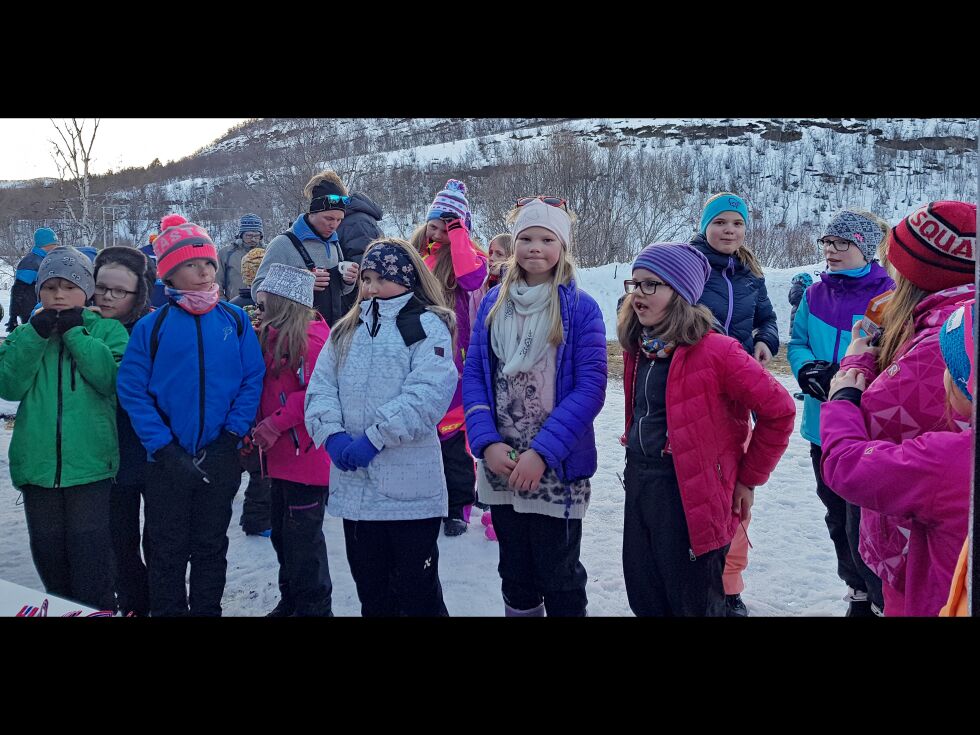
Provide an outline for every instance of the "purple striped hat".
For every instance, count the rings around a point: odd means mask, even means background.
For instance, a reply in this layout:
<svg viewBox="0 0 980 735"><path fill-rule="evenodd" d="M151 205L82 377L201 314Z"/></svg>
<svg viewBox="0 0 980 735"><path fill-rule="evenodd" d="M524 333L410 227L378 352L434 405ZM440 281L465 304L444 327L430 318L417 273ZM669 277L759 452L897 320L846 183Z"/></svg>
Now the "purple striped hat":
<svg viewBox="0 0 980 735"><path fill-rule="evenodd" d="M644 248L633 263L632 269L643 268L655 273L676 291L690 304L695 305L700 298L711 272L710 264L705 256L691 245L684 243L653 243Z"/></svg>

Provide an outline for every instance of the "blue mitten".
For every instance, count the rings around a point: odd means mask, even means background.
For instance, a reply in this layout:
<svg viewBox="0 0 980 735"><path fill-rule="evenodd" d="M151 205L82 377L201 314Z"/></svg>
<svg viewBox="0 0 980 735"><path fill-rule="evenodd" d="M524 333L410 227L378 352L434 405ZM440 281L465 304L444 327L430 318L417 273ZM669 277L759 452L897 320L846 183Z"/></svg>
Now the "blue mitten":
<svg viewBox="0 0 980 735"><path fill-rule="evenodd" d="M328 454L333 465L343 471L351 471L356 468L348 462L344 457L345 450L354 442L353 438L346 432L339 432L328 437L326 444Z"/></svg>
<svg viewBox="0 0 980 735"><path fill-rule="evenodd" d="M343 460L352 468L358 468L367 467L380 451L374 445L366 435L352 442L344 451Z"/></svg>

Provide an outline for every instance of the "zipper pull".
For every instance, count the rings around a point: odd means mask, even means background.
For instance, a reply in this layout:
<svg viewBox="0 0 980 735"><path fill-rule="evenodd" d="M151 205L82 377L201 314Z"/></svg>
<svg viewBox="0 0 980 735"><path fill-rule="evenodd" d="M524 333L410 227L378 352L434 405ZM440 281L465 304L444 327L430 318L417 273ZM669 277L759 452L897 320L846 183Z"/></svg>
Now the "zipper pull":
<svg viewBox="0 0 980 735"><path fill-rule="evenodd" d="M692 562L696 561L696 557L693 551L693 549L689 548L689 558L691 562Z"/></svg>

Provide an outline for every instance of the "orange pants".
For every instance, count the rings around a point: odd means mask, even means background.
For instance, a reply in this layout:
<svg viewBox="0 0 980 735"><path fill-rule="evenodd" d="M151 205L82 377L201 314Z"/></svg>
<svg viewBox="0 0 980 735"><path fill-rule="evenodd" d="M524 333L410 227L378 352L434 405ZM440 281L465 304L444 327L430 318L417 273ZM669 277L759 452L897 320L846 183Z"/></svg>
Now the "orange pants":
<svg viewBox="0 0 980 735"><path fill-rule="evenodd" d="M744 583L741 572L748 566L748 540L743 527L748 528L751 518L747 521L739 524L730 545L723 574L723 587L726 595L740 594L744 589Z"/></svg>

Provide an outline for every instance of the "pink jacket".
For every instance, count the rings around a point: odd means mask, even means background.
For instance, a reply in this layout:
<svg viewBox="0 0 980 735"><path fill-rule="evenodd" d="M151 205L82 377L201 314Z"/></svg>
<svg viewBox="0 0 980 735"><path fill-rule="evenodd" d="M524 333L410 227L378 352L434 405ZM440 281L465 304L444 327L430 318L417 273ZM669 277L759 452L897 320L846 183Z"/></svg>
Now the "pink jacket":
<svg viewBox="0 0 980 735"><path fill-rule="evenodd" d="M693 552L696 556L723 546L731 541L740 521L731 508L736 480L752 488L765 483L788 445L796 413L795 402L788 392L733 339L711 332L696 345L678 347L669 366L666 396L668 436ZM637 354L628 352L624 356L624 380L626 388L626 435L631 429ZM747 446L750 409L757 412L757 422Z"/></svg>
<svg viewBox="0 0 980 735"><path fill-rule="evenodd" d="M888 616L936 616L946 601L963 538L967 534L971 481L973 432L932 431L900 443L871 440L861 409L848 401L838 400L824 404L821 412L823 472L831 487L844 499L862 508L862 517L872 511L909 530L904 590L904 611L885 609Z"/></svg>
<svg viewBox="0 0 980 735"><path fill-rule="evenodd" d="M297 372L284 368L278 376L274 376L272 360L277 332L270 327L270 337L265 356L266 371L257 419L257 423L271 416L274 428L282 432L278 440L264 456L267 476L309 485L325 486L329 484L330 460L324 447L315 448L305 426L304 415L304 403L306 390L317 359L329 335L329 327L318 313L317 318L310 322L307 333L308 343L303 369L305 383L301 386ZM296 447L291 429L295 431L299 446L298 455ZM286 395L286 402L284 407L279 396L282 392Z"/></svg>
<svg viewBox="0 0 980 735"><path fill-rule="evenodd" d="M949 431L943 376L945 366L938 343L938 332L945 320L960 304L974 297L974 286L970 284L943 290L926 297L916 308L913 315L915 332L911 340L899 350L892 365L879 375L873 353L843 358L840 369L858 368L865 376L868 386L862 397L861 408L870 439L899 443L932 431ZM896 519L869 508L867 512L862 512L859 550L864 561L886 584L901 594L905 590L906 556L909 527ZM845 477L838 478L824 470L823 478L827 485L844 498L852 491ZM834 427L821 418L821 442L832 440ZM951 428L961 430L965 425Z"/></svg>
<svg viewBox="0 0 980 735"><path fill-rule="evenodd" d="M450 247L456 285L455 309L457 329L454 358L460 378L448 411L438 425L440 440L444 442L465 428L462 402L461 383L463 367L470 342L474 315L485 292L483 287L488 271L488 256L472 242L464 228L449 230ZM424 260L429 269L434 271L441 244L431 243Z"/></svg>

